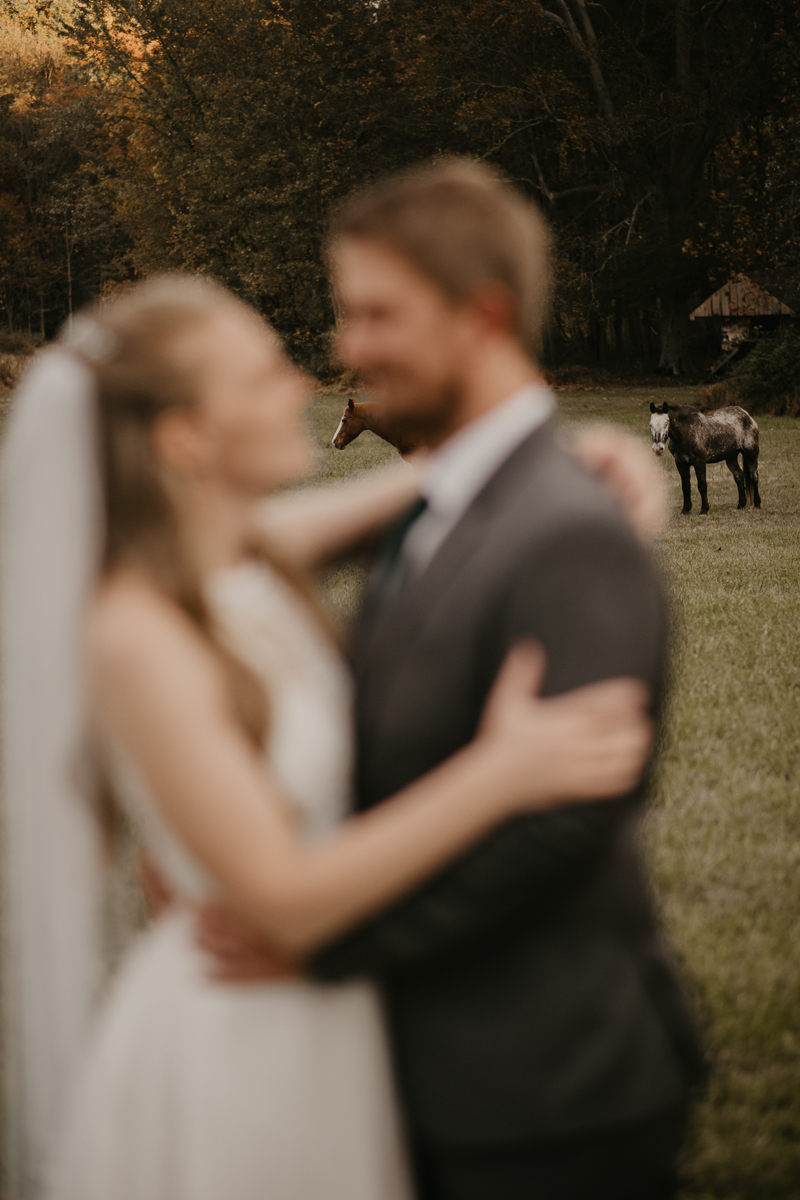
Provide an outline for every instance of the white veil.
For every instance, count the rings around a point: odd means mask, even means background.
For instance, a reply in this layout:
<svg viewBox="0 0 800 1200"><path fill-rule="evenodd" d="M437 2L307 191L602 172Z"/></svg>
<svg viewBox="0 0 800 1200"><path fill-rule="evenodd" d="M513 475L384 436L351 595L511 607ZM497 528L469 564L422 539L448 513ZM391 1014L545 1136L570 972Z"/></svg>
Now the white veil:
<svg viewBox="0 0 800 1200"><path fill-rule="evenodd" d="M95 391L91 370L68 350L55 348L40 353L17 393L3 454L0 487L0 611L2 623L2 742L5 805L4 906L4 1021L6 1195L12 1200L36 1196L67 1081L79 1050L99 975L102 860L99 831L92 813L83 664L84 617L99 565L102 526L95 424Z"/></svg>

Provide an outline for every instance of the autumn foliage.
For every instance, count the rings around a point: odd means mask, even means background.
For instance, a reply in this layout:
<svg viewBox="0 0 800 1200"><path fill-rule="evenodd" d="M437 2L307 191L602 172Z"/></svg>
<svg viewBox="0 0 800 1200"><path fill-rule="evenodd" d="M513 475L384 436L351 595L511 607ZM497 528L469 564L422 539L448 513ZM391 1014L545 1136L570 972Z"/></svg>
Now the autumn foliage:
<svg viewBox="0 0 800 1200"><path fill-rule="evenodd" d="M47 337L80 301L164 267L184 267L221 277L269 316L304 363L324 370L333 317L321 253L331 206L367 179L435 155L461 152L494 162L542 205L554 229L557 279L547 350L550 361L691 371L712 349L688 322L689 309L730 272L760 266L800 271L796 247L800 210L795 165L800 148L798 0L605 0L327 0L5 0L0 51L0 322Z"/></svg>

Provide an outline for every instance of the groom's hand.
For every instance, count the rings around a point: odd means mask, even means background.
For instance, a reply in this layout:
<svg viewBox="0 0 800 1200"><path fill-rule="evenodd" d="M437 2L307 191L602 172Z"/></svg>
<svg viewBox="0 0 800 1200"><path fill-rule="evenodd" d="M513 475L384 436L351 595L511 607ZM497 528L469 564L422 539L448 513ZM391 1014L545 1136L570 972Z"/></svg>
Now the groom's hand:
<svg viewBox="0 0 800 1200"><path fill-rule="evenodd" d="M255 930L235 914L220 905L207 905L197 909L196 936L197 945L210 957L210 979L223 982L244 982L273 981L299 978L303 973L303 964L282 950L271 945L260 931Z"/></svg>

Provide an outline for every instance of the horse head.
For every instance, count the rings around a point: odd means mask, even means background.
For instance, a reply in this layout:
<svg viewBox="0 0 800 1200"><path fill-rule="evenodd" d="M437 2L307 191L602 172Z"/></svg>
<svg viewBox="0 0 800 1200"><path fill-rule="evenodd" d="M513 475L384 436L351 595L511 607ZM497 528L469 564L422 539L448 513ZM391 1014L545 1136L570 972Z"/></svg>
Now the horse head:
<svg viewBox="0 0 800 1200"><path fill-rule="evenodd" d="M669 406L666 401L661 405L657 405L651 402L650 407L651 414L649 423L653 441L652 446L653 452L659 457L663 455L669 436L670 428Z"/></svg>
<svg viewBox="0 0 800 1200"><path fill-rule="evenodd" d="M358 415L354 401L350 398L332 440L332 445L338 449L343 449L359 435L365 429L365 423Z"/></svg>

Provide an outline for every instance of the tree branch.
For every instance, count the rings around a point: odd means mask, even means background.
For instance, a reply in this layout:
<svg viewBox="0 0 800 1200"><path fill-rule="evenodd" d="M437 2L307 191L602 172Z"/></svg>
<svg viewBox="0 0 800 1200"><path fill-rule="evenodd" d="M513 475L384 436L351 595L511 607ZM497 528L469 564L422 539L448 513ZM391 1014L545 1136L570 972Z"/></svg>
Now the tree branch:
<svg viewBox="0 0 800 1200"><path fill-rule="evenodd" d="M594 185L584 185L573 187L552 195L552 200L554 201L580 194L598 194L607 190L605 185L596 184Z"/></svg>
<svg viewBox="0 0 800 1200"><path fill-rule="evenodd" d="M538 158L534 144L531 148L531 155L537 176L539 189L549 202L553 204L559 200L578 194L597 193L604 191L603 185L583 185L570 188L558 193L553 193L549 188L545 180Z"/></svg>
<svg viewBox="0 0 800 1200"><path fill-rule="evenodd" d="M585 52L585 47L571 11L566 0L557 0L565 14L566 21L566 25L570 33L575 44L581 51Z"/></svg>
<svg viewBox="0 0 800 1200"><path fill-rule="evenodd" d="M597 48L597 41L589 13L584 0L573 0L582 18L586 41L586 48L593 84L605 116L609 118L613 117L614 112L611 97L604 79ZM565 9L567 0L563 0Z"/></svg>
<svg viewBox="0 0 800 1200"><path fill-rule="evenodd" d="M653 191L648 191L648 193L639 200L635 206L630 216L625 218L609 229L605 233L601 235L601 240L605 245L613 234L625 226L628 225L628 232L625 241L625 248L628 245L633 228L634 223L640 207L653 195ZM603 265L604 267L610 259L608 257Z"/></svg>
<svg viewBox="0 0 800 1200"><path fill-rule="evenodd" d="M549 202L553 203L553 196L545 181L534 145L532 148L532 159L537 175L539 182L539 187L542 193Z"/></svg>
<svg viewBox="0 0 800 1200"><path fill-rule="evenodd" d="M546 118L543 117L536 120L528 122L523 125L519 126L507 134L503 139L477 158L477 161L482 161L495 153L510 140L518 134L524 132L541 124L545 123Z"/></svg>
<svg viewBox="0 0 800 1200"><path fill-rule="evenodd" d="M546 10L542 10L542 15L548 20L556 24L562 28L568 28L567 24L564 20L556 14Z"/></svg>
<svg viewBox="0 0 800 1200"><path fill-rule="evenodd" d="M613 104L603 74L598 53L596 35L584 0L573 0L580 14L584 28L585 38L581 35L567 0L557 0L564 14L563 18L550 11L542 10L542 16L566 30L576 50L587 60L593 85L603 113L608 119L614 116Z"/></svg>

